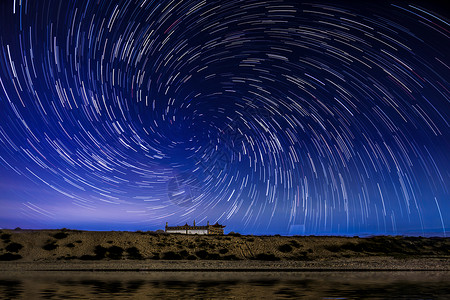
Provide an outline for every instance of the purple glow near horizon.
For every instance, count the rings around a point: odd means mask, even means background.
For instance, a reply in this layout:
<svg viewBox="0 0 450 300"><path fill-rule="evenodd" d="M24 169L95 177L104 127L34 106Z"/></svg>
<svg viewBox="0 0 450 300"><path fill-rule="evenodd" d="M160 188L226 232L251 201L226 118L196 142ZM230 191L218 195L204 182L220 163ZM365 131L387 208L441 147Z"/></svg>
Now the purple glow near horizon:
<svg viewBox="0 0 450 300"><path fill-rule="evenodd" d="M349 3L344 1L300 3L292 0L244 1L181 1L170 2L143 0L121 1L26 1L0 2L0 228L65 228L99 230L162 230L166 221L173 224L217 222L227 225L226 230L250 234L331 234L354 235L375 234L448 235L450 212L450 127L449 123L450 103L450 24L443 8L428 1L406 1Z"/></svg>

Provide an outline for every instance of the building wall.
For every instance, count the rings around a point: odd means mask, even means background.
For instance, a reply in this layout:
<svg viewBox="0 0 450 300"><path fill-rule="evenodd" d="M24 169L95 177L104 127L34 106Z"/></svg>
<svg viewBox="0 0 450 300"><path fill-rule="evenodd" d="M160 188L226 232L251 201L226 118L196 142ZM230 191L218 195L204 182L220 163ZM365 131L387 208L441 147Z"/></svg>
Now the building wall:
<svg viewBox="0 0 450 300"><path fill-rule="evenodd" d="M205 230L188 230L188 234L198 234L203 235L208 234L208 230L204 229Z"/></svg>
<svg viewBox="0 0 450 300"><path fill-rule="evenodd" d="M165 232L170 233L192 234L207 235L223 235L224 231L222 227L217 227L208 225L206 226L189 226L186 225L182 226L166 226L165 231Z"/></svg>
<svg viewBox="0 0 450 300"><path fill-rule="evenodd" d="M196 230L188 229L187 232L187 234L197 234L204 235L208 234L208 230L207 229L201 230ZM177 233L186 234L186 230L176 229L169 229L165 232L170 233Z"/></svg>
<svg viewBox="0 0 450 300"><path fill-rule="evenodd" d="M170 233L179 233L186 234L186 230L173 230L169 229L165 232Z"/></svg>

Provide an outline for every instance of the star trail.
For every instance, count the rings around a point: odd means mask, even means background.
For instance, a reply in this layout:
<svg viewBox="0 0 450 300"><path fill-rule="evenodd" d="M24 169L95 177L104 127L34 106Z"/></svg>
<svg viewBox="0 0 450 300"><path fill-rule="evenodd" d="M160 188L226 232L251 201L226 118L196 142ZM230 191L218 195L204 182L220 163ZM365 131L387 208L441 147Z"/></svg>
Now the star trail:
<svg viewBox="0 0 450 300"><path fill-rule="evenodd" d="M442 7L432 7L427 2L377 1L373 2L261 0L200 1L110 0L52 1L9 0L0 3L0 227L44 228L65 227L83 229L156 230L166 223L221 222L230 230L250 234L427 234L448 235L450 211L450 128L449 124L450 102L450 23Z"/></svg>

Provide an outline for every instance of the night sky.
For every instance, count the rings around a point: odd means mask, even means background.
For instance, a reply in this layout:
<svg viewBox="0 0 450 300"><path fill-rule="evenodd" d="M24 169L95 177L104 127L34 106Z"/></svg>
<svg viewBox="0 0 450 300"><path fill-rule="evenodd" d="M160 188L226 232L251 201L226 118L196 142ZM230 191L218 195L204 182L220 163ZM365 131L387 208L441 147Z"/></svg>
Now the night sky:
<svg viewBox="0 0 450 300"><path fill-rule="evenodd" d="M448 235L450 230L450 27L448 10L429 1L347 1L310 2L273 0L217 1L96 0L92 1L6 0L0 2L0 228L63 228L98 230L155 230L171 224L218 222L226 225L226 230L249 234L373 234Z"/></svg>

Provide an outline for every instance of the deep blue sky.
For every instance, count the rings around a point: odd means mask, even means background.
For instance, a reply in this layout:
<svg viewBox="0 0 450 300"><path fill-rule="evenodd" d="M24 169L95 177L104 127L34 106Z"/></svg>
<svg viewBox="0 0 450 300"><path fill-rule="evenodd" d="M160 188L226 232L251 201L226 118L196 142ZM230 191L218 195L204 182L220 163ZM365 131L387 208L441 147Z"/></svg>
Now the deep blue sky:
<svg viewBox="0 0 450 300"><path fill-rule="evenodd" d="M170 224L218 222L227 225L226 230L250 234L429 234L446 235L450 229L450 132L449 128L450 28L448 11L430 1L307 2L274 0L262 1L106 1L11 1L0 2L0 228L69 228L99 230L153 230L162 228L167 220Z"/></svg>

